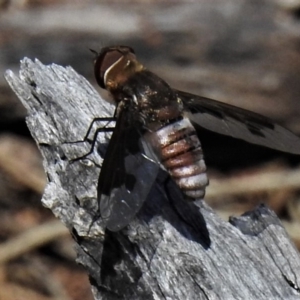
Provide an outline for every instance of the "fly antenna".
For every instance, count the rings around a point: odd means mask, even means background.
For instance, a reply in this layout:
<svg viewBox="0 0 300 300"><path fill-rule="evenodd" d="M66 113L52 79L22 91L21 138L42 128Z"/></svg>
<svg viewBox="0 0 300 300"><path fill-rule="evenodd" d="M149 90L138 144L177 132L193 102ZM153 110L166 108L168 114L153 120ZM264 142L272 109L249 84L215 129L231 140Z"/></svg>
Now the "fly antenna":
<svg viewBox="0 0 300 300"><path fill-rule="evenodd" d="M89 48L90 51L96 56L100 55L99 54L97 51Z"/></svg>

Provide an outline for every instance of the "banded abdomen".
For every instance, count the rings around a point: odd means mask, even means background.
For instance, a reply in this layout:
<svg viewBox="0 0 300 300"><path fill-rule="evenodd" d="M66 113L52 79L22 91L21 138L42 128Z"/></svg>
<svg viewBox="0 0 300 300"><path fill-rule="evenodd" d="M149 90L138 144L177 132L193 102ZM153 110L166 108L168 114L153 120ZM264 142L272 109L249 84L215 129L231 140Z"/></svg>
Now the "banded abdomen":
<svg viewBox="0 0 300 300"><path fill-rule="evenodd" d="M171 123L163 127L152 133L155 137L156 145L155 144L156 151L160 158L162 164L185 195L192 200L201 199L205 196L205 189L208 184L208 178L206 172L206 167L200 142L198 138L195 130L188 118L183 117L183 118L173 123Z"/></svg>

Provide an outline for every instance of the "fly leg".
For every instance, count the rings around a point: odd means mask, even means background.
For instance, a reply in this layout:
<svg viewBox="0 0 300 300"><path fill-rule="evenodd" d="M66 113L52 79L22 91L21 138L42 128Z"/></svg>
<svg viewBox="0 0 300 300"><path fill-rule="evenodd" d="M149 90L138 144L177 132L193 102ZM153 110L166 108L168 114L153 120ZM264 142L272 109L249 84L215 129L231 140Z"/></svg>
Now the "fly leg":
<svg viewBox="0 0 300 300"><path fill-rule="evenodd" d="M97 117L99 118L94 118L91 123L83 140L77 141L73 143L77 143L84 142L88 141L88 137L92 129L95 122L103 122L107 121L107 124L102 127L97 129L93 137L93 141L97 136L97 133L101 131L97 131L103 129L110 129L112 132L113 130L113 128L107 128L107 127L112 121L116 121L117 120L113 117ZM103 132L108 132L109 130L103 130Z"/></svg>
<svg viewBox="0 0 300 300"><path fill-rule="evenodd" d="M115 121L115 118L109 117L105 117L107 118L97 118L93 119L83 140L78 140L80 141L65 143L68 144L73 144L82 143L88 141L92 141L92 144L90 150L85 154L79 157L74 158L69 161L74 162L80 160L81 160L89 156L89 155L93 153L94 149L97 139L98 134L101 132L111 132L115 129L113 128L107 128L107 126L111 123L109 122ZM100 128L97 128L94 134L93 133L93 137L91 140L88 138L95 122L99 122L100 121L107 121L107 124Z"/></svg>

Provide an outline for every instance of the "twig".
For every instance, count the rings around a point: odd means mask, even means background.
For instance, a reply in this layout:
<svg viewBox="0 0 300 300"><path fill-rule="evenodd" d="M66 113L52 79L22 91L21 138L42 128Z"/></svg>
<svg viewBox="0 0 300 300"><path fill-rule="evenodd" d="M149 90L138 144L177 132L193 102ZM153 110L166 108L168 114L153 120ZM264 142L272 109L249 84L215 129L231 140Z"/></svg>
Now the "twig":
<svg viewBox="0 0 300 300"><path fill-rule="evenodd" d="M3 134L0 138L0 168L7 172L12 178L20 183L25 186L30 188L40 194L42 194L46 184L46 177L41 165L37 150L31 142L30 144L27 140L7 135L3 136Z"/></svg>
<svg viewBox="0 0 300 300"><path fill-rule="evenodd" d="M294 170L288 170L276 171L260 173L254 174L256 175L241 176L230 178L226 178L226 180L222 180L216 179L210 181L210 184L207 190L206 198L220 197L229 195L230 196L264 192L275 192L281 190L300 190L300 169L296 169Z"/></svg>
<svg viewBox="0 0 300 300"><path fill-rule="evenodd" d="M0 244L0 264L6 263L8 261L16 258L22 255L27 252L31 251L56 239L62 236L69 234L69 232L65 226L59 221L52 221L47 223L37 226L26 231L11 239L4 243Z"/></svg>

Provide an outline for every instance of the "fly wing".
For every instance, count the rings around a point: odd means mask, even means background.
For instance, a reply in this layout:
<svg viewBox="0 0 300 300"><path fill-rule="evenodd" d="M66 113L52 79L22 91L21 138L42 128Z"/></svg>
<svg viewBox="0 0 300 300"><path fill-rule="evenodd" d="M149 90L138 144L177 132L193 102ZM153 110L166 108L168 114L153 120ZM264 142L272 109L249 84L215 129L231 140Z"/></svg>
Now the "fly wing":
<svg viewBox="0 0 300 300"><path fill-rule="evenodd" d="M117 231L121 229L129 223L140 209L143 203L146 199L155 180L159 169L159 165L145 157L140 147L140 140L143 139L137 127L129 126L125 124L128 117L124 111L118 120L107 150L100 174L98 185L98 198L100 209L101 217L107 221L106 226L110 231Z"/></svg>
<svg viewBox="0 0 300 300"><path fill-rule="evenodd" d="M214 100L180 91L177 91L178 97L183 101L185 108L187 108L187 115L193 124L217 133L229 136L247 141L247 142L290 153L300 155L300 138L291 132L267 118L258 114Z"/></svg>

